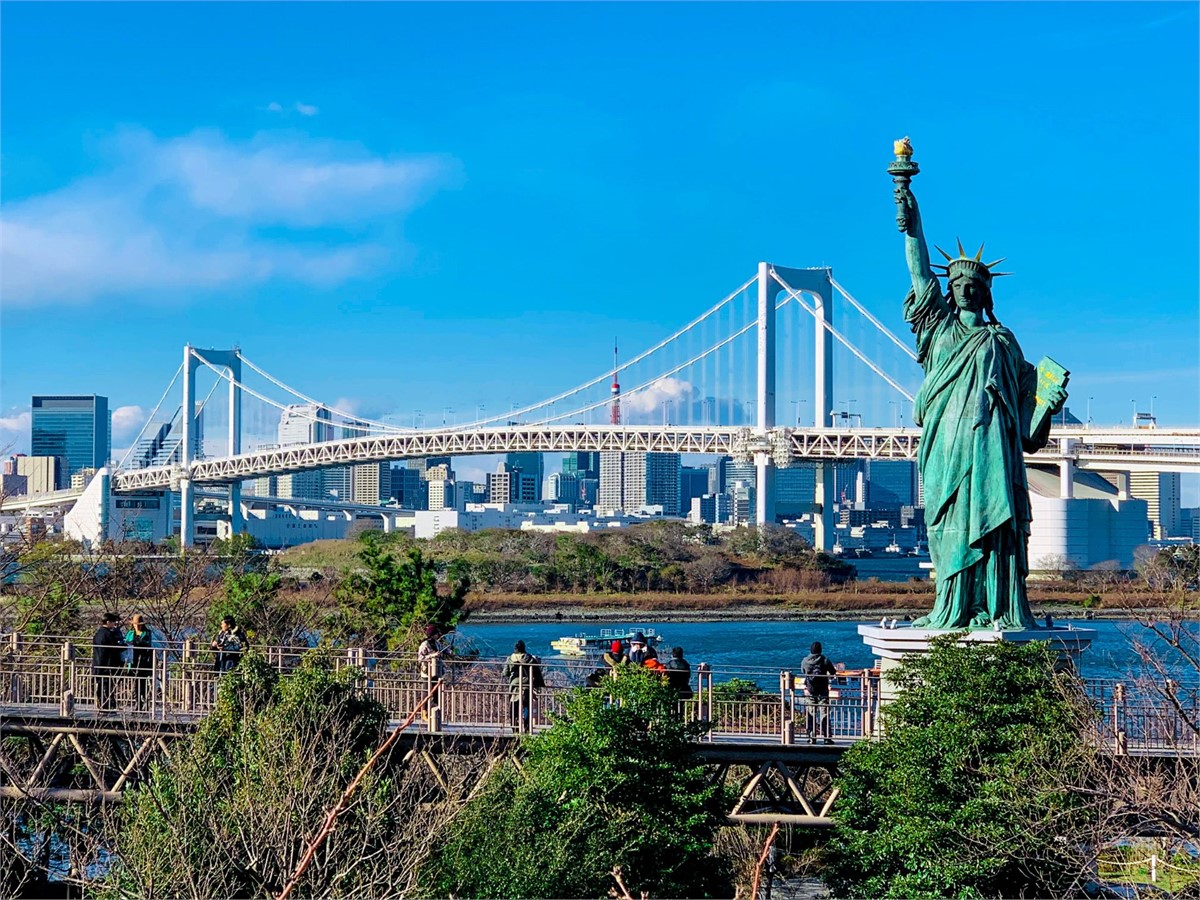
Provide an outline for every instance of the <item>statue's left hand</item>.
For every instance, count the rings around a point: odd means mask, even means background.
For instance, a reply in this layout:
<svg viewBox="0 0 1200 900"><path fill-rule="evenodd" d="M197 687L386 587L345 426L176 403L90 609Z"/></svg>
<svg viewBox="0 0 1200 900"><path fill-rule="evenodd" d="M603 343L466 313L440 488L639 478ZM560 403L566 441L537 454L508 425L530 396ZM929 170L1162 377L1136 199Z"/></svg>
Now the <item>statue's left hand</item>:
<svg viewBox="0 0 1200 900"><path fill-rule="evenodd" d="M1068 395L1065 389L1060 386L1056 385L1051 387L1047 390L1043 399L1049 404L1052 414L1058 413L1063 407Z"/></svg>

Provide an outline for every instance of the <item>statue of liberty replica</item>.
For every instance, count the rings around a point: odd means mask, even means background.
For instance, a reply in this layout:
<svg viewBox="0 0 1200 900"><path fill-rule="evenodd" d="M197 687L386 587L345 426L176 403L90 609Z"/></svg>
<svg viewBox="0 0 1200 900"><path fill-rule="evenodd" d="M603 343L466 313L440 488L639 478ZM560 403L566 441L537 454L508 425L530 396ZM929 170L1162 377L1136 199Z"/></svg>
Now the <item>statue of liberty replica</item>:
<svg viewBox="0 0 1200 900"><path fill-rule="evenodd" d="M1035 628L1026 590L1031 514L1024 455L1046 446L1052 416L1063 407L1068 372L1048 357L1035 367L1026 360L1013 333L998 321L993 308L992 279L1004 274L992 270L1000 261L982 263L982 250L968 257L959 241L957 258L936 247L947 263L931 265L920 212L909 183L918 170L909 139L895 142L895 161L889 166L912 285L902 310L915 336L919 362L926 374L914 402L914 420L922 429L917 462L923 480L928 543L936 580L936 601L932 613L913 622L916 628L1013 630ZM944 293L935 268L947 279Z"/></svg>

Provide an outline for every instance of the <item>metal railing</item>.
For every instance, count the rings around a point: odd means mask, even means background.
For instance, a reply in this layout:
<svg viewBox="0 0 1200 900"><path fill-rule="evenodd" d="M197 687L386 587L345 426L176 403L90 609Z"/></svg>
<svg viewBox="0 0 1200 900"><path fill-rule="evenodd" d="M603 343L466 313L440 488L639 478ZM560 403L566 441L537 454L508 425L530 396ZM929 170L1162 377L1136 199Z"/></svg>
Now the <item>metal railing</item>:
<svg viewBox="0 0 1200 900"><path fill-rule="evenodd" d="M127 723L188 722L212 710L223 673L217 670L215 656L201 641L159 642L143 657L146 665L135 669L128 649L119 668L93 666L92 645L67 638L9 634L0 643L0 714L40 717L118 718ZM352 667L360 672L366 692L386 708L395 724L414 716L413 727L430 731L483 735L541 730L552 724L567 691L584 685L587 676L597 671L597 661L541 660L544 687L528 665L505 674L507 659L450 657L419 664L414 654L347 648L336 650L270 646L259 650L266 662L286 677L309 652L326 652L335 668ZM712 723L704 741L789 744L828 739L841 743L879 736L881 727L879 674L871 670L832 675L828 702L815 702L805 693L804 678L790 671L712 668L702 663L693 668L689 684L691 696L678 702L681 718ZM1097 735L1117 753L1158 752L1200 755L1200 685L1128 683L1090 678L1084 682L1088 697L1097 711Z"/></svg>

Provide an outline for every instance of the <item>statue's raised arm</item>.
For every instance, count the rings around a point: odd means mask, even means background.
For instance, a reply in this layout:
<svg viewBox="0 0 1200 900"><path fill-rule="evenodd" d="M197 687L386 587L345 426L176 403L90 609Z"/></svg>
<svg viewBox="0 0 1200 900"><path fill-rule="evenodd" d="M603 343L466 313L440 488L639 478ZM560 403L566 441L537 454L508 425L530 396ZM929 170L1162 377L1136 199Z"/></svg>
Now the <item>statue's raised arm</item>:
<svg viewBox="0 0 1200 900"><path fill-rule="evenodd" d="M912 177L919 173L919 167L912 159L913 150L909 137L894 142L895 161L887 168L895 184L894 194L897 207L897 223L899 230L905 234L906 257L916 298L921 298L936 280L931 267L927 244L924 236L919 208L910 186Z"/></svg>

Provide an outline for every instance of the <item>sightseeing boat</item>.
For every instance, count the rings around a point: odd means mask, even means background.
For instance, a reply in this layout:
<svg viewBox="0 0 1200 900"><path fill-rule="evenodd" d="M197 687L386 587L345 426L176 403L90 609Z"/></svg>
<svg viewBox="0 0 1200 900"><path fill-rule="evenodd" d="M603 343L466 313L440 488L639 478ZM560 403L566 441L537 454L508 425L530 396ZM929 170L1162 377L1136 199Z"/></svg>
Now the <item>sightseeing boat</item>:
<svg viewBox="0 0 1200 900"><path fill-rule="evenodd" d="M647 645L657 648L663 641L663 637L652 628L642 626L618 629L601 629L598 634L579 633L575 635L561 637L551 641L551 647L563 656L578 657L598 656L609 650L614 640L619 640L627 646L634 635L640 632L646 640Z"/></svg>

